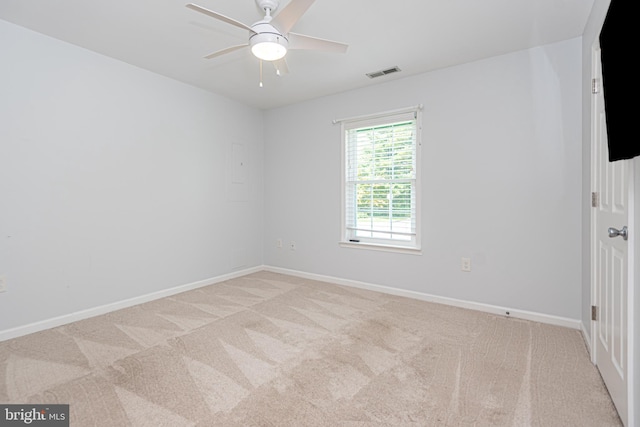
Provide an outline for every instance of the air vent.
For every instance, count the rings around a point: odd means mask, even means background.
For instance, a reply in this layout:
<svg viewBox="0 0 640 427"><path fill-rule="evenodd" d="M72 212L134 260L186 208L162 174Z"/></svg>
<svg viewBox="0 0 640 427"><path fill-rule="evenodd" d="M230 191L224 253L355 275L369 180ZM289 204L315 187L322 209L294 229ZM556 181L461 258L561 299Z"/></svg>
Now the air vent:
<svg viewBox="0 0 640 427"><path fill-rule="evenodd" d="M395 67L379 71L369 73L365 74L370 78L374 78L383 76L389 74L401 71L402 70L398 68L400 67L395 66Z"/></svg>

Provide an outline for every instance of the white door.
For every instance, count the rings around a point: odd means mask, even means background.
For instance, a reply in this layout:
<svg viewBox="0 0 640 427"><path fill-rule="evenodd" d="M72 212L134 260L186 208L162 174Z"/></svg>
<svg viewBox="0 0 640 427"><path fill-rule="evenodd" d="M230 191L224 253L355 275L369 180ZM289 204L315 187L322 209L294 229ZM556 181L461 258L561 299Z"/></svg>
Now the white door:
<svg viewBox="0 0 640 427"><path fill-rule="evenodd" d="M593 160L594 190L597 194L594 202L592 253L594 280L594 304L597 308L597 320L592 323L594 343L594 358L613 401L624 424L628 422L628 317L628 240L621 236L610 237L610 227L612 236L628 224L629 194L629 176L630 162L626 160L613 162L608 161L607 137L599 49L594 52L594 70L596 86L599 86L593 100Z"/></svg>

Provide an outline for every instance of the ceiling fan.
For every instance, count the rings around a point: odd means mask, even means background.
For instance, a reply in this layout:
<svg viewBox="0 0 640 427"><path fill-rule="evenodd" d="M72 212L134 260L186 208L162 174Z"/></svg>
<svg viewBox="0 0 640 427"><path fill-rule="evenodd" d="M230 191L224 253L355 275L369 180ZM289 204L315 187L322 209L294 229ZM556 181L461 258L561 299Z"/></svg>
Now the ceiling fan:
<svg viewBox="0 0 640 427"><path fill-rule="evenodd" d="M258 5L265 13L264 18L249 26L234 19L192 3L187 4L186 7L232 25L249 31L249 38L247 43L237 45L222 49L205 56L207 60L250 46L252 54L261 60L261 71L263 61L273 62L277 73L289 71L284 58L288 50L300 49L344 53L349 48L347 44L290 32L293 27L316 0L291 0L288 5L275 16L270 15L279 7L279 0L255 0ZM262 77L260 83L262 87Z"/></svg>

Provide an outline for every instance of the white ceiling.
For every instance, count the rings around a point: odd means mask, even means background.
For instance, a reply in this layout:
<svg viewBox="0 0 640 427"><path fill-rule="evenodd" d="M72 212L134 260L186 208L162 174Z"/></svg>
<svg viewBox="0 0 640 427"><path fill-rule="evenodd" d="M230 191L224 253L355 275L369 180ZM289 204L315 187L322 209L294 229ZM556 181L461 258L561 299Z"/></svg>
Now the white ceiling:
<svg viewBox="0 0 640 427"><path fill-rule="evenodd" d="M203 56L228 46L246 43L248 36L246 31L186 8L186 0L0 0L0 18L53 37L155 72L229 97L258 108L273 108L313 98L540 45L577 37L582 34L594 0L316 0L292 30L297 33L349 43L347 54L295 50L288 53L286 59L291 73L278 77L271 66L264 68L264 87L259 87L259 62L246 49L206 61ZM263 14L253 0L192 0L197 4L250 25L262 18ZM365 73L398 66L402 72L370 80ZM291 0L281 0L281 10Z"/></svg>

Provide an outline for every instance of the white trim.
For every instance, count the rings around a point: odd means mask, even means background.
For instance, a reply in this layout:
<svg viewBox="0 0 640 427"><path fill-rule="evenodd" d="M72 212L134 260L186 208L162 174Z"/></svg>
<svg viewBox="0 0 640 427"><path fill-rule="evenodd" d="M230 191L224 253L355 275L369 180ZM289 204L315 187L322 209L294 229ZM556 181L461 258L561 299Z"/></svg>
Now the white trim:
<svg viewBox="0 0 640 427"><path fill-rule="evenodd" d="M235 278L262 271L267 271L357 288L415 299L504 316L508 311L510 317L559 326L585 331L579 320L522 310L444 297L418 292L329 276L264 265L246 269L204 280L159 291L125 300L116 302L49 319L6 330L0 332L0 342L33 333L60 326L73 322L104 314L202 287L211 285ZM590 343L586 343L591 348Z"/></svg>
<svg viewBox="0 0 640 427"><path fill-rule="evenodd" d="M590 335L586 329L585 325L582 321L580 324L580 330L581 330L584 341L587 348L588 353L590 356L592 352L591 339Z"/></svg>
<svg viewBox="0 0 640 427"><path fill-rule="evenodd" d="M414 111L421 111L423 108L423 104L419 104L413 106L401 108L373 114L356 116L347 118L338 119L334 119L331 123L336 124L346 122L358 121L366 119L374 119L390 115L398 114L407 113Z"/></svg>
<svg viewBox="0 0 640 427"><path fill-rule="evenodd" d="M0 342L10 339L41 331L60 326L73 322L104 314L173 295L239 277L243 276L263 270L262 266L258 266L191 283L174 287L116 302L44 320L6 330L0 331Z"/></svg>
<svg viewBox="0 0 640 427"><path fill-rule="evenodd" d="M504 316L509 313L508 317L521 319L579 330L581 329L581 324L580 320L534 312L509 308L439 296L424 293L351 280L288 269L270 266L264 266L264 270L313 280L317 280L335 284L363 289L430 302L479 311Z"/></svg>
<svg viewBox="0 0 640 427"><path fill-rule="evenodd" d="M590 239L589 243L590 247L590 298L591 306L597 306L596 277L597 272L596 253L596 209L590 206ZM592 93L590 96L590 113L591 117L590 142L590 184L591 194L597 191L596 174L596 156L595 141L596 123L597 119L596 114L596 97ZM593 345L590 354L592 363L597 366L597 349L595 345L597 325L596 321L591 320L591 309L589 309L590 335L590 341ZM591 48L591 80L595 79L599 77L596 55L600 55L599 46L599 41L597 37Z"/></svg>
<svg viewBox="0 0 640 427"><path fill-rule="evenodd" d="M635 364L636 360L635 353L637 351L635 339L636 335L635 328L636 319L635 302L636 297L635 293L636 289L635 285L637 273L636 262L637 245L639 240L636 231L640 225L637 221L638 216L636 207L638 202L636 199L636 163L632 160L627 160L629 169L628 194L628 226L629 230L628 249L627 315L627 404L628 408L627 413L627 424L630 426L636 426L635 397L636 393L635 384Z"/></svg>
<svg viewBox="0 0 640 427"><path fill-rule="evenodd" d="M342 241L338 243L340 247L348 248L365 249L379 251L400 253L416 255L422 255L422 251L421 248L388 245L376 244L364 242L354 242Z"/></svg>

